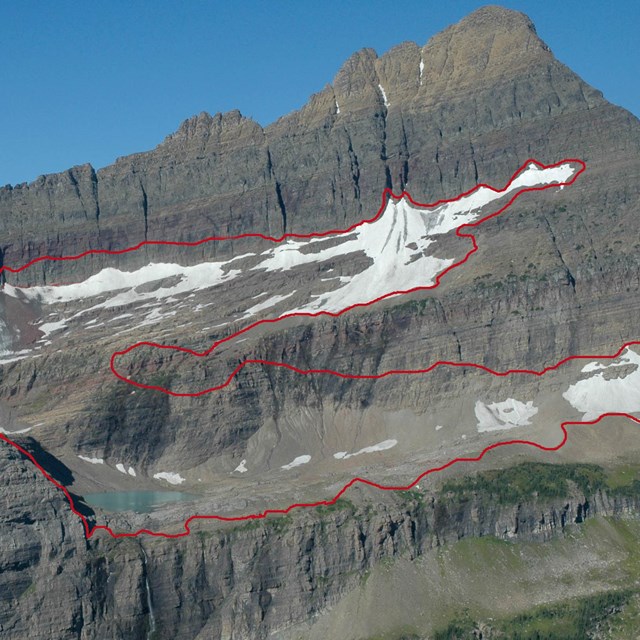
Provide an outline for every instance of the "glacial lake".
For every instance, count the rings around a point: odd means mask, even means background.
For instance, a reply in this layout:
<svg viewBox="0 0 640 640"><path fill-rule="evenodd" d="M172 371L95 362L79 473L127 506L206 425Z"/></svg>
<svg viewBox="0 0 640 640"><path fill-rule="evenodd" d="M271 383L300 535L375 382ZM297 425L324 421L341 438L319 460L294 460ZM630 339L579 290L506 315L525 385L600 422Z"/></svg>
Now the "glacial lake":
<svg viewBox="0 0 640 640"><path fill-rule="evenodd" d="M139 513L148 513L168 503L193 501L197 496L191 494L174 491L114 491L110 492L94 493L84 495L85 502L92 507L97 507L105 511L115 512L120 511L133 511Z"/></svg>

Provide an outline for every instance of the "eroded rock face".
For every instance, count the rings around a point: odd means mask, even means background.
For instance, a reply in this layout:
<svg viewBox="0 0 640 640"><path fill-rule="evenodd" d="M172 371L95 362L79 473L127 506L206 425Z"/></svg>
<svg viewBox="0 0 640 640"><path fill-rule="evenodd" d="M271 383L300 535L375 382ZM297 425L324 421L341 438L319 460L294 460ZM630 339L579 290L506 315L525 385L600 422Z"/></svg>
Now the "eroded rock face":
<svg viewBox="0 0 640 640"><path fill-rule="evenodd" d="M0 448L0 466L4 504L0 524L2 544L0 583L0 632L7 639L37 638L86 639L146 637L155 628L155 638L266 638L303 621L337 602L345 593L357 587L364 574L383 559L416 558L440 546L473 536L493 536L506 540L548 541L562 534L566 527L595 517L638 518L640 499L603 493L587 496L575 492L550 501L534 500L514 505L500 505L483 496L460 502L434 496L396 498L355 508L347 504L336 510L305 513L223 529L199 529L183 540L142 539L115 540L97 535L87 542L79 520L71 514L61 495L10 447Z"/></svg>
<svg viewBox="0 0 640 640"><path fill-rule="evenodd" d="M4 264L18 266L39 255L75 254L90 248L115 249L133 245L144 239L190 239L252 231L278 236L284 231L301 232L342 226L373 214L379 206L381 191L388 186L399 192L408 184L417 200L433 200L461 192L479 182L499 183L530 155L548 162L572 155L586 158L592 175L626 171L638 148L637 122L629 114L609 104L553 56L524 15L487 7L431 39L422 49L411 42L400 45L379 58L370 48L354 54L337 74L333 85L314 95L303 109L284 117L265 129L236 111L213 116L203 113L186 121L155 150L123 158L96 173L89 164L0 191L0 218ZM68 277L86 276L113 259L95 257L88 261L66 265ZM47 275L47 265L10 278L20 283L40 283ZM123 263L140 260L140 255L129 255Z"/></svg>
<svg viewBox="0 0 640 640"><path fill-rule="evenodd" d="M397 300L334 320L305 321L259 335L247 344L197 368L183 359L139 353L130 361L130 373L192 386L223 377L242 357L285 359L293 365L336 368L358 374L397 367L416 368L436 359L476 361L498 369L513 366L541 368L572 352L615 352L621 341L637 338L633 319L640 308L637 227L640 175L640 122L609 102L555 59L524 15L489 6L432 38L424 47L406 42L380 57L369 48L354 54L341 68L332 84L310 98L308 105L264 129L238 112L193 116L153 151L126 157L97 172L87 165L0 191L1 263L15 267L43 255L77 254L91 248L120 249L148 239L194 240L209 236L256 232L272 235L345 227L378 211L382 189L408 190L418 202L452 197L480 182L501 186L529 156L549 164L570 156L584 159L588 169L579 182L558 194L540 193L514 204L513 211L478 228L479 253L434 293ZM58 492L4 444L0 445L3 511L0 626L4 638L144 637L151 624L146 587L149 582L158 637L262 637L334 603L373 562L398 554L419 555L436 544L470 535L544 539L584 504L584 496L572 496L567 503L498 509L480 502L453 514L433 504L406 512L388 505L372 513L297 516L282 529L272 526L197 533L182 541L85 539L79 522L68 510ZM308 378L260 367L245 371L227 392L198 399L179 399L132 390L112 378L107 367L112 350L126 346L131 337L114 332L83 340L69 339L69 348L0 367L0 396L5 403L34 415L46 410L52 422L37 433L42 446L58 455L94 449L144 471L160 464L218 465L232 469L265 424L297 423L300 407L361 415L403 410L428 411L435 396L455 398L468 391L468 380L442 376L432 391L418 378L355 383L328 377ZM6 279L21 285L80 281L107 266L130 269L154 261L197 263L203 256L164 247L113 257L101 256L66 264L43 263ZM3 300L0 321L17 328L16 318L38 318L38 308ZM639 505L599 496L591 506L603 514L636 513ZM209 247L207 255L220 258L256 249L249 239ZM175 323L163 340L185 344L185 331ZM222 333L212 329L190 347L204 348ZM33 341L26 322L11 340Z"/></svg>
<svg viewBox="0 0 640 640"><path fill-rule="evenodd" d="M583 158L589 168L577 183L560 194L528 194L505 215L478 228L480 250L469 264L443 280L430 311L397 326L397 314L380 315L376 309L359 312L370 339L368 361L362 363L360 335L352 333L336 352L336 336L347 332L350 320L311 323L304 330L283 333L206 364L205 372L180 359L140 354L130 373L146 368L197 386L204 379L221 379L240 357L272 357L287 343L290 363L309 366L309 352L325 366L336 353L343 368L356 374L371 370L371 363L418 367L439 357L480 361L497 366L545 366L559 354L610 351L618 346L607 332L594 331L606 314L616 336L633 337L626 327L628 311L637 306L638 276L637 247L630 230L637 225L640 125L633 116L609 103L554 58L524 15L489 6L432 38L423 48L407 42L379 57L369 48L353 55L337 74L333 84L314 96L305 107L264 129L235 112L213 116L203 113L188 120L153 151L126 157L96 173L87 165L0 192L0 226L4 265L20 265L42 254L75 254L90 248L118 249L146 239L194 240L215 234L304 232L345 226L377 212L383 188L408 189L418 202L452 197L480 182L501 186L529 156L548 163L567 157ZM124 445L123 435L151 418L158 434L130 454L153 463L175 441L174 434L185 428L185 443L174 451L201 459L227 451L241 453L239 445L279 411L291 387L289 376L260 371L249 373L249 385L220 399L174 400L160 410L152 400L143 421L138 418L134 398L114 412L120 391L107 370L110 352L132 340L107 333L37 359L17 362L3 369L0 391L5 399L24 405L53 385L75 394L86 388L88 393L64 412L71 444ZM129 269L155 261L197 263L205 251L149 246L140 252L61 263L41 263L8 279L15 283L76 282L106 266ZM378 393L341 381L338 399L357 409L360 394L383 407L407 384L404 380ZM207 257L217 259L257 248L250 239L208 245ZM194 338L192 346L203 349L224 332L213 330ZM184 344L192 340L176 326L162 340ZM405 349L417 332L427 349ZM307 390L295 402L314 400L306 382L295 381ZM335 388L336 380L317 380L323 392Z"/></svg>

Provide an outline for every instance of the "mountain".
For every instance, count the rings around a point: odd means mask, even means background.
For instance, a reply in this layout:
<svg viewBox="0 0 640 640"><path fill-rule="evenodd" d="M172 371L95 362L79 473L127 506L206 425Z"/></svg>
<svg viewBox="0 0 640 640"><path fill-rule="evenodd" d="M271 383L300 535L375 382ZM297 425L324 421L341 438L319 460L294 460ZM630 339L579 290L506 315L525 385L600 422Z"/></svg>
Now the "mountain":
<svg viewBox="0 0 640 640"><path fill-rule="evenodd" d="M525 15L490 5L419 45L405 42L381 56L366 48L346 61L333 81L299 110L264 128L237 112L191 117L152 151L128 156L97 172L89 164L0 191L2 359L0 363L0 404L5 440L0 450L5 510L0 517L0 629L6 638L182 637L186 638L425 637L458 612L446 594L475 603L486 566L462 562L460 585L441 580L429 597L443 605L429 620L410 619L409 592L425 593L420 567L432 570L459 538L492 536L524 545L547 541L545 572L562 553L578 563L571 535L586 535L586 568L604 567L598 581L572 580L569 568L557 569L571 596L589 597L612 588L625 547L615 557L607 555L582 522L614 520L601 539L619 540L628 518L638 516L637 485L619 482L620 466L636 469L639 451L631 422L620 417L570 431L569 444L553 455L521 445L490 453L478 466L459 464L427 478L410 492L390 493L359 485L334 505L235 524L196 520L190 536L113 538L100 528L90 538L65 497L29 460L29 455L68 492L88 522L126 534L142 529L178 535L193 514L235 517L330 498L355 475L390 486L407 485L423 471L512 437L554 447L561 438L559 422L588 420L615 409L637 415L637 352L634 316L640 305L637 241L640 165L640 121L612 104L554 57ZM505 467L530 459L559 464L553 492L538 488L499 500L481 483L457 501L456 484L480 468ZM186 496L151 513L111 512L80 498L95 493L171 489L175 484ZM476 368L439 367L426 375L376 377L389 370L419 370L435 362L476 363L500 373L510 369L543 370L575 354L601 354L560 366L542 377L523 374L497 377ZM522 567L532 586L529 601L499 610L505 615L564 597ZM372 377L368 380L302 374L265 362ZM389 576L408 583L383 606L384 570L393 561ZM297 316L240 333L253 322L293 313ZM479 249L455 229L470 223ZM173 346L204 352L218 341L214 354L197 358ZM382 297L386 300L341 314L343 308ZM185 247L211 236L244 236ZM349 607L357 605L358 623L349 623ZM78 260L38 260L89 253ZM390 296L423 284L431 289ZM221 392L200 394L229 381ZM640 537L631 524L626 540Z"/></svg>

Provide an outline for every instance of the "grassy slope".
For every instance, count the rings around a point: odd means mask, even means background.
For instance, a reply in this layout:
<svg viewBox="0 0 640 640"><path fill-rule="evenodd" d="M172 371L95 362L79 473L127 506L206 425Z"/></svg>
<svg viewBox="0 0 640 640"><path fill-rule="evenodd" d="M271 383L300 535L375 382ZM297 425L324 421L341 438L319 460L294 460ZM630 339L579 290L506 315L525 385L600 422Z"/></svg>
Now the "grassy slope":
<svg viewBox="0 0 640 640"><path fill-rule="evenodd" d="M597 517L568 528L566 534L546 543L508 542L489 537L463 540L439 549L413 561L403 558L383 562L362 579L360 588L346 595L337 606L319 618L311 628L287 637L326 638L393 640L416 638L472 638L472 629L485 626L483 638L535 638L551 640L590 637L585 630L598 629L601 638L636 638L640 627L640 522ZM573 486L591 490L602 488L629 495L639 492L638 468L624 467L607 472L593 465L532 465L528 463L511 469L489 472L446 483L442 488L442 497L454 502L469 499L473 493L480 493L506 504L533 496L557 496ZM487 636L487 626L497 631Z"/></svg>

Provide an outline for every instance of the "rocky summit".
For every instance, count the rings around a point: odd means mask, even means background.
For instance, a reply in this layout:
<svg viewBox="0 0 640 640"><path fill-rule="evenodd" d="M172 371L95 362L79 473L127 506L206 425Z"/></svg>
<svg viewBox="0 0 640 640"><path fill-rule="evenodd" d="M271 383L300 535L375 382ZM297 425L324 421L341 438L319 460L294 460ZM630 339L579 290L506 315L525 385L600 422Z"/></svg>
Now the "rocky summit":
<svg viewBox="0 0 640 640"><path fill-rule="evenodd" d="M505 637L482 606L479 590L505 619L538 605L618 594L635 582L640 491L629 478L638 468L637 424L620 414L586 426L610 411L640 417L640 339L635 318L640 310L640 123L557 60L524 14L489 5L421 44L405 41L381 56L371 49L358 50L305 106L264 128L238 111L192 116L153 150L125 157L98 171L88 164L0 190L0 434L0 633L3 638L257 638L431 638L469 607L485 637ZM362 483L331 500L355 476L388 487L405 487L423 472L512 438L537 443L493 449L476 464L459 463L424 478L409 491L383 491ZM245 517L318 500L327 504L255 520ZM639 593L626 589L625 611L640 610ZM132 500L126 508L104 506L104 495ZM160 501L148 510L138 500L150 491ZM381 374L423 370L440 361L447 363L422 374ZM562 449L562 422L573 422ZM597 577L581 581L576 565ZM530 589L513 580L516 570Z"/></svg>

